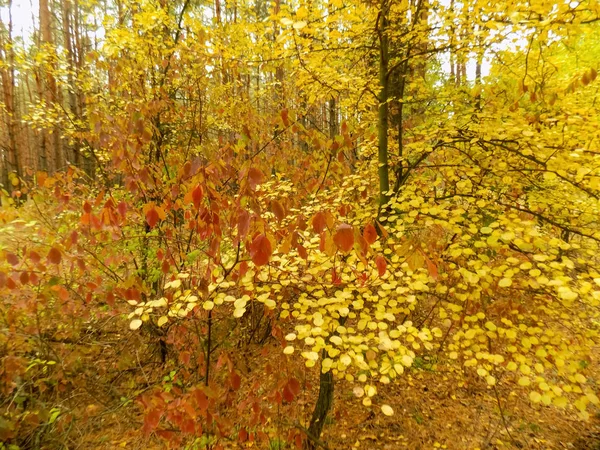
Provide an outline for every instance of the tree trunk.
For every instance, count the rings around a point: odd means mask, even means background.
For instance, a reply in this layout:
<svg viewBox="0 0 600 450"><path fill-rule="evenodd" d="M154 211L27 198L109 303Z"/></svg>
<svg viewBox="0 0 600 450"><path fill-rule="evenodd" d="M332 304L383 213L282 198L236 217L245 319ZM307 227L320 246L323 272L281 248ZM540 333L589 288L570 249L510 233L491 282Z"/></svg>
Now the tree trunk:
<svg viewBox="0 0 600 450"><path fill-rule="evenodd" d="M317 448L315 441L319 440L327 417L333 405L334 391L334 382L332 370L330 370L324 374L321 369L319 388L319 393L316 405L312 415L308 430L308 437L307 448L312 450ZM327 353L323 349L321 361L322 361L327 357Z"/></svg>
<svg viewBox="0 0 600 450"><path fill-rule="evenodd" d="M71 5L70 0L62 0L63 37L69 69L67 77L68 79L68 90L69 108L73 121L79 120L79 114L77 100L77 88L73 74L76 70L75 62L74 58L71 28ZM80 155L78 143L76 142L71 146L66 144L67 150L67 154L70 154L70 159L77 167L81 167Z"/></svg>
<svg viewBox="0 0 600 450"><path fill-rule="evenodd" d="M380 91L379 96L378 123L378 157L379 167L378 171L379 179L379 205L381 207L387 203L389 199L389 178L388 155L388 93L389 89L388 82L388 65L389 59L387 30L388 24L389 5L387 0L381 0L381 6L378 27L380 45L379 72Z"/></svg>
<svg viewBox="0 0 600 450"><path fill-rule="evenodd" d="M17 138L18 130L18 114L15 96L14 53L12 42L12 24L11 3L10 0L8 4L9 14L9 20L7 38L7 42L4 42L3 36L0 32L0 73L2 81L3 91L3 100L5 108L5 118L6 130L8 141L7 150L4 156L3 166L2 181L6 188L10 190L10 173L14 174L18 177L22 176L22 156L20 152ZM4 24L0 23L4 29Z"/></svg>
<svg viewBox="0 0 600 450"><path fill-rule="evenodd" d="M53 172L59 168L63 168L64 164L60 140L59 128L56 125L51 131L45 130L46 159L47 169L49 172ZM53 42L51 26L51 15L48 0L39 0L39 6L40 28L42 40L42 44L45 45L47 50L53 52ZM58 93L54 74L55 68L53 63L49 65L45 74L45 85L42 89L42 94L48 109L51 108L58 100Z"/></svg>

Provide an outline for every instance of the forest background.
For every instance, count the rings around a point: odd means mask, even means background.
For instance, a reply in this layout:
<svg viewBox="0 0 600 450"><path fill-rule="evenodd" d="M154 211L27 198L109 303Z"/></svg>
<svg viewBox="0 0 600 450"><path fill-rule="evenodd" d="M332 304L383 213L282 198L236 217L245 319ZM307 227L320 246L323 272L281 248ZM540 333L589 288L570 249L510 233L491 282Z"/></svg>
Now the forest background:
<svg viewBox="0 0 600 450"><path fill-rule="evenodd" d="M596 1L385 0L369 1L39 0L26 27L13 14L27 7L0 2L0 183L0 449L83 448L470 448L593 448L598 399L598 337L600 210L600 123L597 74L600 51L600 4Z"/></svg>

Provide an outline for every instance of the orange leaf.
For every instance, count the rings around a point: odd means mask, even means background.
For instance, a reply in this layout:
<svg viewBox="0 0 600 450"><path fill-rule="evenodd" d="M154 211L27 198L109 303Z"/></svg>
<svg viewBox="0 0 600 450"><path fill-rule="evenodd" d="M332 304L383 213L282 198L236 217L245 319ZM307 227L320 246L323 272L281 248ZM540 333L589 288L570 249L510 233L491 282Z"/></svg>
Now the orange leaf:
<svg viewBox="0 0 600 450"><path fill-rule="evenodd" d="M375 263L377 267L379 276L383 276L386 272L387 268L387 263L384 257L380 255L378 255L375 259Z"/></svg>
<svg viewBox="0 0 600 450"><path fill-rule="evenodd" d="M191 192L191 199L195 207L198 209L201 205L203 197L203 189L201 185L197 185Z"/></svg>
<svg viewBox="0 0 600 450"><path fill-rule="evenodd" d="M376 241L378 236L375 227L370 223L365 226L363 233L363 238L367 241L369 245L371 245Z"/></svg>
<svg viewBox="0 0 600 450"><path fill-rule="evenodd" d="M281 112L281 116L283 123L285 127L289 127L290 123L289 118L289 114L287 109L283 109Z"/></svg>
<svg viewBox="0 0 600 450"><path fill-rule="evenodd" d="M275 216L278 221L281 222L285 216L285 211L283 206L279 201L275 200L274 199L271 203L271 209Z"/></svg>
<svg viewBox="0 0 600 450"><path fill-rule="evenodd" d="M340 224L337 228L336 232L333 239L338 249L345 253L349 252L353 248L354 242L354 231L351 225L345 224Z"/></svg>
<svg viewBox="0 0 600 450"><path fill-rule="evenodd" d="M159 220L159 215L155 207L151 207L153 208L148 209L146 213L146 220L148 224L150 227L154 227L157 223Z"/></svg>
<svg viewBox="0 0 600 450"><path fill-rule="evenodd" d="M313 216L312 221L312 225L315 232L320 234L326 227L326 218L324 213L322 212L318 212Z"/></svg>
<svg viewBox="0 0 600 450"><path fill-rule="evenodd" d="M48 261L53 264L60 264L62 257L60 250L55 247L52 247L49 252L47 256Z"/></svg>
<svg viewBox="0 0 600 450"><path fill-rule="evenodd" d="M260 266L267 264L269 260L272 253L272 247L271 243L267 237L263 234L258 234L253 240L250 246L250 254L251 258L255 265Z"/></svg>

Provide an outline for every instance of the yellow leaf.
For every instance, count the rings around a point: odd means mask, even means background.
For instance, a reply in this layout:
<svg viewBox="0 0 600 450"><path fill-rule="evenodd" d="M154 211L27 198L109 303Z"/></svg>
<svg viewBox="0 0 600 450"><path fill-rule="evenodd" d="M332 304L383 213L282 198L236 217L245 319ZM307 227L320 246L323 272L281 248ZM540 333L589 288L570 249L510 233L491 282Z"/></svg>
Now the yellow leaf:
<svg viewBox="0 0 600 450"><path fill-rule="evenodd" d="M297 30L303 29L303 28L307 26L307 22L303 21L298 21L293 24L293 28Z"/></svg>
<svg viewBox="0 0 600 450"><path fill-rule="evenodd" d="M521 386L529 386L530 384L531 383L529 378L524 376L525 377L521 377L518 381L518 384Z"/></svg>
<svg viewBox="0 0 600 450"><path fill-rule="evenodd" d="M139 319L135 319L131 321L129 326L131 330L136 330L140 328L143 322Z"/></svg>
<svg viewBox="0 0 600 450"><path fill-rule="evenodd" d="M168 318L166 316L162 316L158 319L157 324L160 328L161 327L168 322Z"/></svg>
<svg viewBox="0 0 600 450"><path fill-rule="evenodd" d="M531 391L529 395L530 400L534 403L538 403L540 402L542 398L541 394L535 391Z"/></svg>
<svg viewBox="0 0 600 450"><path fill-rule="evenodd" d="M203 308L208 311L212 310L214 307L214 302L210 301L205 301L203 305Z"/></svg>
<svg viewBox="0 0 600 450"><path fill-rule="evenodd" d="M381 408L382 412L387 416L391 416L394 414L394 410L389 405L385 404L381 406Z"/></svg>

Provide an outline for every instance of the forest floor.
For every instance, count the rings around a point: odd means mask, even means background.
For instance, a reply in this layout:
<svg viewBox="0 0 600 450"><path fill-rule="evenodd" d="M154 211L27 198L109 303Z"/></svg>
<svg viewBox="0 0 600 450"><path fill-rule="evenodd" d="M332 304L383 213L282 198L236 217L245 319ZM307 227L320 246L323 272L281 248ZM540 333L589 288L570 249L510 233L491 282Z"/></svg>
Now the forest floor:
<svg viewBox="0 0 600 450"><path fill-rule="evenodd" d="M591 410L591 419L586 422L581 420L573 409L562 410L530 404L527 395L520 392L510 391L509 386L499 383L496 391L475 378L467 379L464 386L456 387L456 377L423 368L415 368L389 385L380 387L372 408L364 407L351 391L355 384L344 381L337 381L334 410L324 429L322 440L329 450L362 449L377 450L412 449L416 450L443 449L455 450L540 449L600 450L600 415L597 410ZM134 407L128 407L129 419L121 415L124 411L103 415L96 432L87 435L81 448L108 449L116 448L145 449L171 448L154 437L141 438L140 428L143 418L135 416ZM305 379L307 388L292 404L281 407L279 423L273 423L270 434L273 438L270 448L255 444L225 444L226 449L256 448L270 450L292 450L292 446L286 445L284 438L291 423L307 423L318 391L317 377ZM257 352L249 359L257 369L282 350L273 344L268 351ZM386 418L374 403L388 404L394 408L395 414ZM204 450L205 446L193 445L184 448L192 450ZM252 377L262 377L260 370L251 370ZM496 392L501 400L502 410L498 406Z"/></svg>

